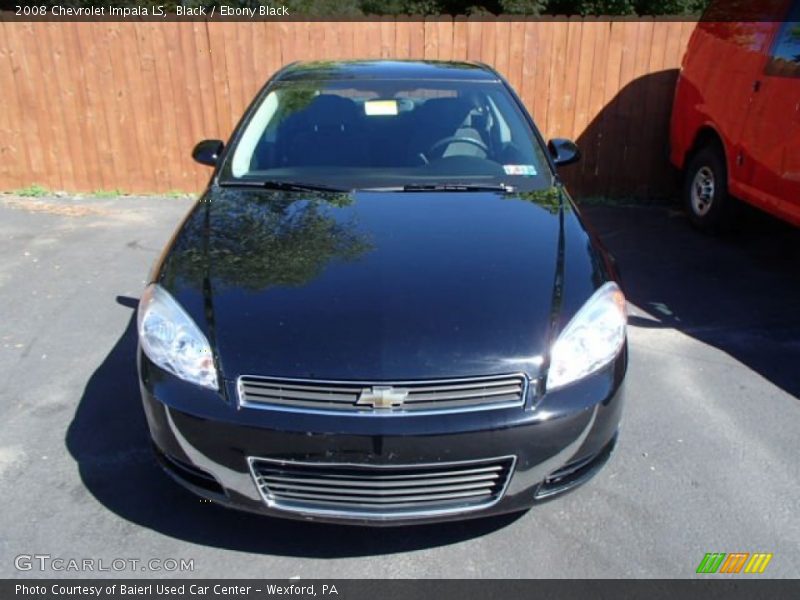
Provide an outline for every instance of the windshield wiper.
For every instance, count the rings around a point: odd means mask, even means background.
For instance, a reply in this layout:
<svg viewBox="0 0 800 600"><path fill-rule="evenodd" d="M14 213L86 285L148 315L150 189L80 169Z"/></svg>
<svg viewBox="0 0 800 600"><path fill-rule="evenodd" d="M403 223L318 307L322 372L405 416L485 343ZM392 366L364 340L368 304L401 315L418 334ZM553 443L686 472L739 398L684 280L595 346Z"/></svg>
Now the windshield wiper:
<svg viewBox="0 0 800 600"><path fill-rule="evenodd" d="M351 191L345 189L319 184L308 183L292 181L274 180L240 180L238 181L229 181L221 182L220 185L226 187L255 187L274 190L285 191L313 191L322 192L345 193Z"/></svg>
<svg viewBox="0 0 800 600"><path fill-rule="evenodd" d="M392 191L415 192L462 192L491 191L507 193L512 193L517 189L507 184L481 184L459 183L444 183L440 184L408 184L403 186L384 188L376 188L375 191Z"/></svg>

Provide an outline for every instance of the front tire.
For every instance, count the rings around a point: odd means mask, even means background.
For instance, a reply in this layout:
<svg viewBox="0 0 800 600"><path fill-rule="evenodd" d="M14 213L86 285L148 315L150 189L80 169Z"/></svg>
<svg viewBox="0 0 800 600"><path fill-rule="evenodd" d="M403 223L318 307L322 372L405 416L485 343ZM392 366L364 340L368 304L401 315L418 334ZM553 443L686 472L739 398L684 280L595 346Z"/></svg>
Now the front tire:
<svg viewBox="0 0 800 600"><path fill-rule="evenodd" d="M731 215L733 202L728 193L727 178L727 170L723 153L717 145L708 145L703 147L693 155L686 169L684 182L683 195L684 204L691 222L697 228L706 231L717 231L728 221Z"/></svg>

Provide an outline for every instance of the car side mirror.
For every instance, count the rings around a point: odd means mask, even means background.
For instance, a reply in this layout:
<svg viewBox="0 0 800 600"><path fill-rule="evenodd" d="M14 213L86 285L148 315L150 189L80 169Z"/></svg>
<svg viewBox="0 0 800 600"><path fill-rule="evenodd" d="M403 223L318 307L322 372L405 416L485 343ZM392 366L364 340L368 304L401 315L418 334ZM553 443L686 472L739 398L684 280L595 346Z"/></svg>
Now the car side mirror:
<svg viewBox="0 0 800 600"><path fill-rule="evenodd" d="M209 139L199 142L194 148L192 154L193 159L199 163L210 166L216 166L225 144L220 140Z"/></svg>
<svg viewBox="0 0 800 600"><path fill-rule="evenodd" d="M580 151L577 145L571 140L560 138L554 138L548 142L548 149L556 166L564 166L575 162L580 159Z"/></svg>

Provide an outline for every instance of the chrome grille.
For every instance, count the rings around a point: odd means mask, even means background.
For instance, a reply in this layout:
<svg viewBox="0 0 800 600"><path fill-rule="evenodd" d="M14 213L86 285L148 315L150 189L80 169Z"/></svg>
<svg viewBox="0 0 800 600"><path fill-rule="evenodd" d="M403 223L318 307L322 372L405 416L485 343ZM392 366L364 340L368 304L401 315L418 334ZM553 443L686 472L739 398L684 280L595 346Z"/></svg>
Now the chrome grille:
<svg viewBox="0 0 800 600"><path fill-rule="evenodd" d="M261 408L276 408L319 411L346 411L362 413L404 413L422 411L454 411L521 406L524 402L528 384L527 378L520 374L476 378L421 381L379 382L360 382L284 379L254 376L240 376L238 383L240 405Z"/></svg>
<svg viewBox="0 0 800 600"><path fill-rule="evenodd" d="M387 466L300 462L258 458L249 458L251 472L265 502L272 507L293 512L360 518L398 518L418 515L455 513L481 509L492 505L502 498L513 471L515 456L487 460L419 465Z"/></svg>

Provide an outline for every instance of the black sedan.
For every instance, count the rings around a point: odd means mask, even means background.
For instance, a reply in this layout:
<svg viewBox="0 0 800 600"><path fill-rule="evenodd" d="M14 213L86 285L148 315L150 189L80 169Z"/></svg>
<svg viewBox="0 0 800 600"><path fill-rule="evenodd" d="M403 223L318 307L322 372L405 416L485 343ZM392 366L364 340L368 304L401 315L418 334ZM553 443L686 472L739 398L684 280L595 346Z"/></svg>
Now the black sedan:
<svg viewBox="0 0 800 600"><path fill-rule="evenodd" d="M293 64L278 72L256 97L228 142L205 140L194 149L195 160L215 167L208 188L181 224L153 270L138 311L138 363L142 398L157 456L169 475L196 493L225 505L270 515L369 524L398 524L520 511L586 481L608 460L617 438L627 361L626 308L611 260L585 228L558 175L557 167L579 159L576 145L560 138L545 144L521 102L499 74L483 65L465 63L357 61Z"/></svg>

